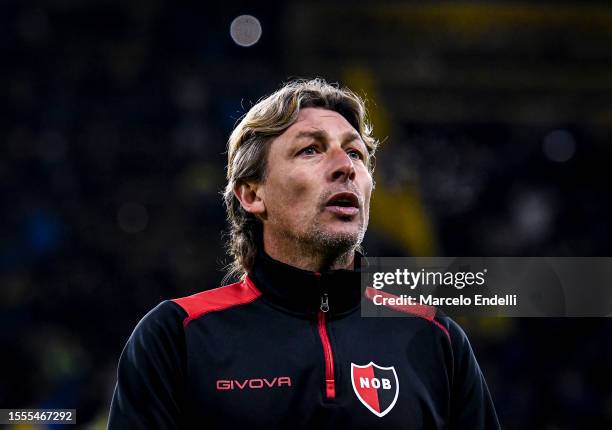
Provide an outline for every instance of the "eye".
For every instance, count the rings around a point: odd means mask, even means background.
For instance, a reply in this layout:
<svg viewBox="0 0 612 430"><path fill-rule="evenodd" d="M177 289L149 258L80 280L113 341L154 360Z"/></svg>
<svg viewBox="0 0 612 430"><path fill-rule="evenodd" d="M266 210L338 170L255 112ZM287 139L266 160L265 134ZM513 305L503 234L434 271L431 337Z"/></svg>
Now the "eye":
<svg viewBox="0 0 612 430"><path fill-rule="evenodd" d="M349 156L350 157L357 160L363 160L364 157L363 156L361 152L355 149L350 149L346 152Z"/></svg>
<svg viewBox="0 0 612 430"><path fill-rule="evenodd" d="M305 155L307 156L314 155L318 152L317 148L313 145L304 148L298 152L298 155Z"/></svg>

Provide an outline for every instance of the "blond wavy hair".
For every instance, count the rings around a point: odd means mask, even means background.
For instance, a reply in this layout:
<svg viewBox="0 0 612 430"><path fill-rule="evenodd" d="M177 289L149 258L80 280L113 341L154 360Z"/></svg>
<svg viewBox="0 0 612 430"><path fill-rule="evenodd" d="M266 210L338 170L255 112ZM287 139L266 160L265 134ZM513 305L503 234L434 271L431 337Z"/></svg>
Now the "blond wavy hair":
<svg viewBox="0 0 612 430"><path fill-rule="evenodd" d="M296 121L301 109L312 107L328 109L339 113L351 124L361 137L369 153L368 169L373 173L374 165L374 154L379 144L372 134L372 127L368 119L364 100L348 88L342 88L337 84L331 84L320 78L309 80L302 79L290 81L270 95L259 100L242 118L229 137L227 148L228 157L227 172L227 184L223 193L229 227L226 246L228 254L233 261L227 266L226 279L242 277L252 269L258 249L262 242L263 227L260 220L250 213L244 210L234 193L236 185L247 182L256 183L263 183L266 177L268 149L272 140L280 135Z"/></svg>

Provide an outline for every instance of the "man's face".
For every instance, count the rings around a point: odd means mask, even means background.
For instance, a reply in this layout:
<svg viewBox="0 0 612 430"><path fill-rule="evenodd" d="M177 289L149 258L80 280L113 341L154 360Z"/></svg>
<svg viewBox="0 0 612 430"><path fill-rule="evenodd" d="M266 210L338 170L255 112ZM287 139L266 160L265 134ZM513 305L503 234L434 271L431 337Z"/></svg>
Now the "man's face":
<svg viewBox="0 0 612 430"><path fill-rule="evenodd" d="M348 250L362 241L368 224L370 199L373 183L367 164L369 155L365 144L355 129L337 112L319 108L305 108L300 111L297 121L282 134L272 141L267 160L267 173L264 183L260 185L258 193L262 199L265 207L264 220L264 237L268 240L295 240L298 244L329 249Z"/></svg>

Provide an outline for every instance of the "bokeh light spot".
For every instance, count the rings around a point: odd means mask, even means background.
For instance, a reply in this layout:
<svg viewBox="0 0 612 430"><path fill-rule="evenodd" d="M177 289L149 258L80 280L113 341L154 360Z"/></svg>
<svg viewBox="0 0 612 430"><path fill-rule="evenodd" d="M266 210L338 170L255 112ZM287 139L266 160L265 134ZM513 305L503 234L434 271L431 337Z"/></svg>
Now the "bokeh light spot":
<svg viewBox="0 0 612 430"><path fill-rule="evenodd" d="M240 46L247 47L254 45L258 42L262 34L262 28L258 19L251 15L242 15L235 18L232 22L230 28L230 34L235 43Z"/></svg>
<svg viewBox="0 0 612 430"><path fill-rule="evenodd" d="M566 130L555 130L545 135L543 143L543 152L549 160L561 163L568 161L575 155L576 145L573 135Z"/></svg>

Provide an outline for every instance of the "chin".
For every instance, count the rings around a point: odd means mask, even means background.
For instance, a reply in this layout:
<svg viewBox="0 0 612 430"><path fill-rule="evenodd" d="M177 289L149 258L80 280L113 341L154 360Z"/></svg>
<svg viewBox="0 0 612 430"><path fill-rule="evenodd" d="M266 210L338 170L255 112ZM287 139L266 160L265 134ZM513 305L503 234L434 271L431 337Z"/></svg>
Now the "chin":
<svg viewBox="0 0 612 430"><path fill-rule="evenodd" d="M359 228L346 228L344 229L331 229L319 232L317 239L321 246L340 249L343 250L348 250L360 244L365 233Z"/></svg>

